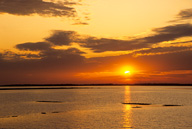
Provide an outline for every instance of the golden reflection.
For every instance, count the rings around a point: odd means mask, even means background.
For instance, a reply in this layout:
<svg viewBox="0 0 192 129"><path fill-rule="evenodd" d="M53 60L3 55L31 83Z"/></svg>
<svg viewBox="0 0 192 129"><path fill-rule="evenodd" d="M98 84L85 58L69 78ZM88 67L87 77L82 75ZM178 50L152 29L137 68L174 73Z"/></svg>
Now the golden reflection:
<svg viewBox="0 0 192 129"><path fill-rule="evenodd" d="M123 106L124 110L123 108L124 114L124 118L123 127L126 128L131 128L132 126L132 118L131 120L132 116L131 109L131 105L124 104L124 108ZM130 103L131 100L130 95L130 86L125 86L125 90L124 103Z"/></svg>

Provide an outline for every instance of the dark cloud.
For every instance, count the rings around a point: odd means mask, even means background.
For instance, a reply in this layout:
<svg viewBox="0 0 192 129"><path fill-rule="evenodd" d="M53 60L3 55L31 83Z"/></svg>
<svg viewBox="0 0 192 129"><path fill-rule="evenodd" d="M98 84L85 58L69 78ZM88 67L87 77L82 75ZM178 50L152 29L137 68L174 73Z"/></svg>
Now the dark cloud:
<svg viewBox="0 0 192 129"><path fill-rule="evenodd" d="M0 58L3 60L13 60L11 61L17 60L17 61L21 59L21 56L24 56L22 54L18 54L14 52L8 50L4 50L1 54L0 52Z"/></svg>
<svg viewBox="0 0 192 129"><path fill-rule="evenodd" d="M188 9L181 10L177 16L177 20L184 20L191 19L192 17L192 8Z"/></svg>
<svg viewBox="0 0 192 129"><path fill-rule="evenodd" d="M82 69L89 66L87 65L85 61L85 57L81 56L82 52L79 50L75 48L69 48L71 49L64 50L56 49L52 49L40 51L41 52L37 55L27 54L19 54L7 52L6 53L4 52L0 53L0 83L32 83L34 79L35 81L34 83L42 82L45 83L49 83L50 80L54 81L60 78L59 82L63 81L67 81L66 78L71 77L72 77L72 73L80 71L84 70Z"/></svg>
<svg viewBox="0 0 192 129"><path fill-rule="evenodd" d="M18 61L28 59L38 59L41 57L39 55L30 53L16 53L12 51L8 50L4 50L4 51L0 53L0 61L1 59L3 63L3 60L14 61Z"/></svg>
<svg viewBox="0 0 192 129"><path fill-rule="evenodd" d="M159 28L153 29L153 32L155 32L155 34L146 37L133 39L134 40L119 40L103 38L99 39L94 37L89 37L84 40L85 45L84 43L82 46L90 48L97 52L110 51L120 51L137 49L149 47L155 44L166 41L170 41L183 37L192 36L192 24L174 24L176 25L171 25Z"/></svg>
<svg viewBox="0 0 192 129"><path fill-rule="evenodd" d="M141 50L137 52L132 53L136 56L140 56L151 55L157 55L164 54L175 53L185 51L190 51L192 47L191 46L187 47L188 46L184 47L186 46L181 47L183 46L176 47L170 46L172 47L163 47L151 48L147 50Z"/></svg>
<svg viewBox="0 0 192 129"><path fill-rule="evenodd" d="M58 49L51 49L47 51L42 51L40 54L40 58L41 56L42 60L47 60L49 62L53 62L51 61L58 60L56 61L60 60L62 62L66 62L63 64L66 64L72 62L79 61L81 62L84 58L84 57L80 55L84 53L85 52L82 52L79 50L75 48L70 48L66 50Z"/></svg>
<svg viewBox="0 0 192 129"><path fill-rule="evenodd" d="M114 51L123 51L137 49L146 48L150 48L153 44L157 44L166 41L172 41L179 38L190 36L192 36L192 24L173 24L175 25L171 25L159 28L153 29L153 31L155 34L140 38L138 38L130 40L123 40L107 38L98 38L90 36L81 35L74 31L59 31L61 30L54 31L52 35L47 38L45 38L45 42L49 42L55 45L61 46L64 45L69 45L73 42L77 43L81 46L92 49L95 52Z"/></svg>
<svg viewBox="0 0 192 129"><path fill-rule="evenodd" d="M170 25L165 27L153 29L153 31L157 33L158 34L152 35L154 36L149 36L142 39L140 40L144 40L144 43L157 43L165 41L169 41L174 40L178 38L190 36L192 36L192 24L176 24L174 25Z"/></svg>
<svg viewBox="0 0 192 129"><path fill-rule="evenodd" d="M75 41L75 40L78 36L76 32L72 31L63 31L57 30L55 31L54 31L52 35L49 37L45 39L45 40L50 42L54 44L55 45L61 46L64 45L70 45L71 42Z"/></svg>
<svg viewBox="0 0 192 129"><path fill-rule="evenodd" d="M0 55L0 61L3 57L3 54L1 52Z"/></svg>
<svg viewBox="0 0 192 129"><path fill-rule="evenodd" d="M70 6L75 5L79 3L71 2L66 0L65 2L56 2L58 3L53 2L49 2L41 0L0 0L0 13L7 13L15 15L32 15L37 14L43 16L53 16L53 17L57 16L61 17L63 16L70 17L74 17L76 14L76 10L72 7Z"/></svg>
<svg viewBox="0 0 192 129"><path fill-rule="evenodd" d="M51 47L52 45L46 42L42 42L32 43L31 42L27 43L17 44L16 47L17 49L22 50L37 51L47 50L51 49Z"/></svg>
<svg viewBox="0 0 192 129"><path fill-rule="evenodd" d="M140 43L139 41L135 40L120 40L105 38L100 38L100 39L93 37L89 37L83 41L85 43L80 45L84 47L90 48L96 52L113 51L124 51L129 50L138 49L146 47L149 47L150 45L146 43Z"/></svg>
<svg viewBox="0 0 192 129"><path fill-rule="evenodd" d="M111 51L119 51L136 49L140 48L147 47L150 45L146 43L141 43L137 40L121 40L106 38L98 38L90 36L81 35L74 31L65 31L57 30L52 32L54 33L50 36L46 38L45 37L46 42L49 42L55 45L60 46L65 45L69 45L73 42L77 43L81 46L85 47L90 48L96 52Z"/></svg>
<svg viewBox="0 0 192 129"><path fill-rule="evenodd" d="M153 29L153 31L155 34L147 36L142 38L138 38L130 40L124 40L105 38L98 38L90 36L81 35L74 31L63 31L59 30L53 31L53 34L46 38L44 42L33 43L29 43L19 44L15 46L20 50L27 50L36 51L47 50L51 48L51 44L57 46L61 46L65 45L69 46L74 42L79 44L80 46L92 49L94 52L115 51L124 51L137 49L146 48L150 48L152 45L160 43L166 41L171 41L184 37L192 36L192 24L174 24L176 25L171 25L159 28Z"/></svg>
<svg viewBox="0 0 192 129"><path fill-rule="evenodd" d="M24 43L16 45L16 48L20 50L38 51L39 51L39 54L35 56L34 55L34 59L36 57L40 58L40 59L45 61L45 60L49 62L54 62L54 64L56 59L56 63L59 59L62 63L64 61L65 63L63 64L66 64L77 60L79 61L84 58L81 54L85 53L75 48L63 49L54 49L50 43L44 42L37 42L35 43ZM21 57L25 55L26 57L30 57L33 58L33 54L30 55L26 54L19 54L13 53L12 55L16 56L16 55ZM5 54L7 55L8 58L10 54L7 54L5 53L10 53L10 51L8 52L4 52L4 56Z"/></svg>
<svg viewBox="0 0 192 129"><path fill-rule="evenodd" d="M139 62L147 63L149 68L149 66L152 66L154 69L159 70L192 70L192 59L191 61L192 55L192 51L190 50L186 51L177 52L173 53L165 54L150 56L142 56L135 59L141 61Z"/></svg>

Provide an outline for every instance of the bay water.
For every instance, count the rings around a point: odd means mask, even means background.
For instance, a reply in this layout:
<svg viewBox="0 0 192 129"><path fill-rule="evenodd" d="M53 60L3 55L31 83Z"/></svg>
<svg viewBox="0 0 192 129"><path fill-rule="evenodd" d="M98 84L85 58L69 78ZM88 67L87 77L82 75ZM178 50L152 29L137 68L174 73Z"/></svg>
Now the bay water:
<svg viewBox="0 0 192 129"><path fill-rule="evenodd" d="M192 87L188 86L125 86L69 86L71 87L61 86L56 89L46 89L41 88L41 86L37 87L26 87L26 89L22 87L5 87L10 89L2 90L4 87L0 87L0 129L119 129L123 128L146 129L192 129Z"/></svg>

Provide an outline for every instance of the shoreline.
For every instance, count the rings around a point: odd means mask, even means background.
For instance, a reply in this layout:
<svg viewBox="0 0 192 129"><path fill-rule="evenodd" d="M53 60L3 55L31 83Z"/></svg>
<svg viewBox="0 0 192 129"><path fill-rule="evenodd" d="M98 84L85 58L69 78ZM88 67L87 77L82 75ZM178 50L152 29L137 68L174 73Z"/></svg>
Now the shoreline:
<svg viewBox="0 0 192 129"><path fill-rule="evenodd" d="M106 85L100 85L102 84L98 85L94 84L94 85L66 85L48 85L44 84L42 85L0 85L0 91L5 90L40 90L49 89L47 90L52 89L100 89L102 87L121 87L126 86L135 87L139 86L154 87L180 87L180 88L184 86L188 86L191 87L192 85L190 84L186 84L170 85L158 85L160 84L156 85L152 84L150 85L144 84L146 85L135 85L131 84L133 85L124 84L118 85L120 84Z"/></svg>
<svg viewBox="0 0 192 129"><path fill-rule="evenodd" d="M117 84L109 83L105 83L103 84L10 84L0 85L0 87L18 87L33 86L128 86L126 85L131 86L192 86L192 84L188 84L172 83L146 83L130 84Z"/></svg>

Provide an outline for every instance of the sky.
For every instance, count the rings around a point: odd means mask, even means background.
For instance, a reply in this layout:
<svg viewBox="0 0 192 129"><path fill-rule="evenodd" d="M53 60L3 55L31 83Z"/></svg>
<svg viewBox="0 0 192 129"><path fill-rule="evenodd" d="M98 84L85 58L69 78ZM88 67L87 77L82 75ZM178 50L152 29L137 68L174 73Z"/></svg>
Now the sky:
<svg viewBox="0 0 192 129"><path fill-rule="evenodd" d="M82 84L99 83L131 84L136 83L192 83L192 4L192 0L112 0L20 0L0 0L0 84L22 84L73 83L78 83Z"/></svg>

